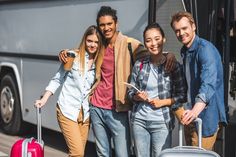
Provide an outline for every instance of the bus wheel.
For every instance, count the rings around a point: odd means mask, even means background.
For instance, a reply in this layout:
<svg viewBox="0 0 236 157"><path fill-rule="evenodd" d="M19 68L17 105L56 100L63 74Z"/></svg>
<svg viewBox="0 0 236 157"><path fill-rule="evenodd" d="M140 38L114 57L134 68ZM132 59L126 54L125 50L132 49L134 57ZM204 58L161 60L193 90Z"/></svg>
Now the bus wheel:
<svg viewBox="0 0 236 157"><path fill-rule="evenodd" d="M23 124L21 112L19 96L17 88L14 77L14 75L10 73L8 73L2 77L0 87L0 126L3 130L5 133L9 134L14 135L18 134L22 132L22 124Z"/></svg>

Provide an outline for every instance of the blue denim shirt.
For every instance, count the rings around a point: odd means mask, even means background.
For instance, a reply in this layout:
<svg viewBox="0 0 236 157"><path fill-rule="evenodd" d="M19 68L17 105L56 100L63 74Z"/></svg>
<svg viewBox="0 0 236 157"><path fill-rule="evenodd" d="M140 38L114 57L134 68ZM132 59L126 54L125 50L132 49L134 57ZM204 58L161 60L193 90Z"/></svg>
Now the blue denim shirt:
<svg viewBox="0 0 236 157"><path fill-rule="evenodd" d="M211 43L203 39L196 36L190 48L183 47L181 50L181 55L183 58L184 69L187 82L188 86L188 93L187 91L188 99L188 103L192 106L198 102L203 102L207 105L204 110L200 113L199 117L203 120L203 136L208 136L212 135L217 131L219 122L223 122L226 123L226 117L224 99L224 90L223 73L223 69L220 55L218 51L215 46Z"/></svg>
<svg viewBox="0 0 236 157"><path fill-rule="evenodd" d="M82 74L82 72L80 68L80 63L74 61L71 71L66 72L63 67L62 63L58 71L55 75L51 80L46 88L46 90L50 91L54 94L58 88L62 85L62 89L61 87L60 92L57 102L61 111L64 116L76 122L80 111L82 106L83 107L84 119L83 118L84 122L88 117L89 119L89 111L88 94L95 79L95 65L93 64L91 69L89 71L88 68L88 63L89 57L87 53L86 52L85 59L85 67L84 74Z"/></svg>
<svg viewBox="0 0 236 157"><path fill-rule="evenodd" d="M183 103L186 102L186 83L182 72L182 68L180 64L178 62L176 65L175 69L171 72L170 73L165 71L164 69L165 65L165 63L161 65L160 66L156 72L158 77L156 78L157 88L158 93L156 94L159 99L163 99L172 98L176 101L176 104L171 106L180 106L182 102ZM146 89L151 68L150 65L150 57L146 57L145 59L137 60L133 68L132 74L131 75L131 79L130 83L135 86L142 91L146 91ZM161 110L163 114L165 123L169 129L173 129L174 127L174 117L171 111L171 108L166 106L161 108ZM139 105L143 105L143 103L141 102L137 102L133 100L133 95L137 92L132 88L128 90L128 95L129 99L133 101L134 105L133 110L133 114L136 114L135 113L139 107ZM140 67L141 63L142 65L142 70Z"/></svg>

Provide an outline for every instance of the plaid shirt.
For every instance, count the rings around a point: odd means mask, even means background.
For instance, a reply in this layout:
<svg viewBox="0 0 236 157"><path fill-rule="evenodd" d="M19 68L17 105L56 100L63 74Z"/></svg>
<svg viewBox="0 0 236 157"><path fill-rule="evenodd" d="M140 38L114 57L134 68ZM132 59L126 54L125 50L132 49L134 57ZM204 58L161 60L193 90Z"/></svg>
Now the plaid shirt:
<svg viewBox="0 0 236 157"><path fill-rule="evenodd" d="M186 84L183 73L182 68L182 67L177 61L175 68L170 72L169 73L164 70L165 64L165 63L159 66L157 71L158 71L157 77L158 87L158 95L159 99L163 99L172 98L174 99L176 103L175 104L171 106L171 108L175 108L181 105L181 103L187 102L186 101ZM145 91L147 84L151 67L150 66L150 57L146 57L146 58L141 60L137 60L133 68L133 70L131 76L131 81L130 83L135 86L142 91ZM171 111L170 113L170 107L161 107L164 116L165 122L170 129L173 129L174 125L174 117L172 113ZM134 105L133 110L134 115L136 111L135 109L139 103L140 102L135 101L132 99L134 94L136 93L135 89L131 88L128 91L128 95L129 99L133 101Z"/></svg>

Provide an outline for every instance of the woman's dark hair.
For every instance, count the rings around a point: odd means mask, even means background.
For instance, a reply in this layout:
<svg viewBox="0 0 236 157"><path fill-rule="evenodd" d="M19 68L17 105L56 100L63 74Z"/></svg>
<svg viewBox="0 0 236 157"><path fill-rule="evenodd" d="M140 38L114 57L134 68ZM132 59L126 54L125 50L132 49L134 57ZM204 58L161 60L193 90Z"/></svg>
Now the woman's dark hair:
<svg viewBox="0 0 236 157"><path fill-rule="evenodd" d="M99 18L103 16L111 16L115 22L116 24L118 19L116 13L118 12L114 9L113 9L109 6L101 6L100 10L98 11L97 16L96 23L97 21L97 26L99 26Z"/></svg>
<svg viewBox="0 0 236 157"><path fill-rule="evenodd" d="M159 30L163 38L165 38L165 35L163 30L159 24L157 23L152 23L148 25L147 25L143 32L143 38L145 42L145 34L148 30L152 29L156 29Z"/></svg>

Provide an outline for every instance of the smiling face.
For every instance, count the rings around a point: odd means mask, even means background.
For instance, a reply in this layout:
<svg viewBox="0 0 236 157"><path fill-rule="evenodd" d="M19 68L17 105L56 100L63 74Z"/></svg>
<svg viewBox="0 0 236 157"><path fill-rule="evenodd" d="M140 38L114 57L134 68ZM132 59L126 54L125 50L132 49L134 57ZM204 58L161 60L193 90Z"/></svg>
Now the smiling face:
<svg viewBox="0 0 236 157"><path fill-rule="evenodd" d="M93 35L88 35L86 38L85 43L86 47L86 51L89 53L93 53L93 54L97 52L98 48L98 44L99 44L98 38L96 34L91 34Z"/></svg>
<svg viewBox="0 0 236 157"><path fill-rule="evenodd" d="M101 32L104 36L106 40L110 40L114 37L117 30L117 24L113 18L111 17L113 16L107 15L99 17L98 22L99 28Z"/></svg>
<svg viewBox="0 0 236 157"><path fill-rule="evenodd" d="M161 54L163 49L163 45L165 41L165 39L162 35L159 29L155 28L150 28L152 29L148 29L145 33L144 36L144 40L146 48L148 49L150 53L154 55Z"/></svg>
<svg viewBox="0 0 236 157"><path fill-rule="evenodd" d="M175 33L178 40L187 47L189 48L192 44L193 40L194 40L196 27L194 23L190 23L189 19L185 17L183 17L178 21L174 21L172 27Z"/></svg>

